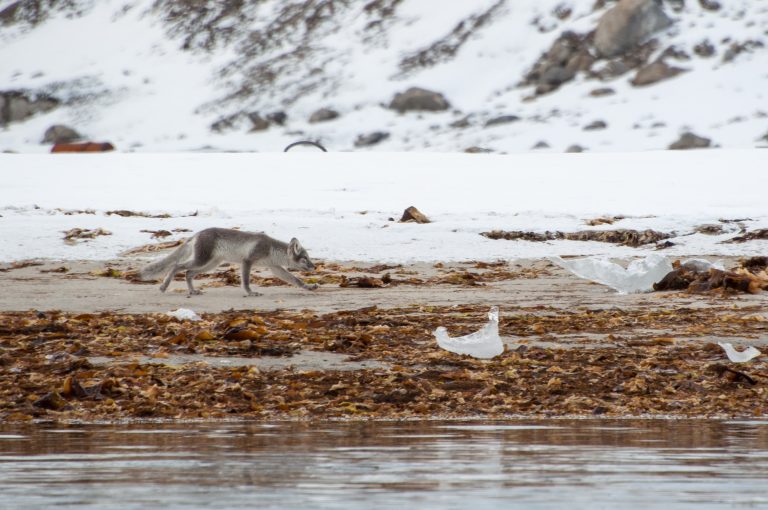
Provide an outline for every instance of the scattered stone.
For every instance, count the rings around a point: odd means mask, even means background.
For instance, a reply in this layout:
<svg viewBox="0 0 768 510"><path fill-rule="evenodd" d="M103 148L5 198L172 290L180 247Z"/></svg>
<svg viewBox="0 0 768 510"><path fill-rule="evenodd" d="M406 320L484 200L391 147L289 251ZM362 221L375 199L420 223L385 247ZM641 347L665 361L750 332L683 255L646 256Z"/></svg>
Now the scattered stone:
<svg viewBox="0 0 768 510"><path fill-rule="evenodd" d="M672 21L664 12L659 2L652 0L620 0L617 4L603 15L599 21L594 36L594 46L600 56L608 58L619 55L642 43L651 35L671 25Z"/></svg>
<svg viewBox="0 0 768 510"><path fill-rule="evenodd" d="M70 143L80 139L83 137L75 130L65 125L53 125L46 130L41 143Z"/></svg>
<svg viewBox="0 0 768 510"><path fill-rule="evenodd" d="M253 132L258 131L262 131L268 129L270 125L269 121L265 119L257 112L252 112L247 114L247 116L251 123L251 127L250 131Z"/></svg>
<svg viewBox="0 0 768 510"><path fill-rule="evenodd" d="M625 219L627 217L619 215L620 216L605 216L591 219L585 221L585 224L592 226L606 225L606 224L610 225L618 221Z"/></svg>
<svg viewBox="0 0 768 510"><path fill-rule="evenodd" d="M235 129L242 119L242 114L238 113L231 115L227 116L220 119L211 124L210 128L213 132L220 133L231 130Z"/></svg>
<svg viewBox="0 0 768 510"><path fill-rule="evenodd" d="M311 114L309 121L311 123L315 123L324 122L328 121L333 120L339 117L339 113L334 110L326 108L321 108L323 109L318 110Z"/></svg>
<svg viewBox="0 0 768 510"><path fill-rule="evenodd" d="M660 56L660 59L667 58L672 58L679 61L686 61L691 59L690 55L684 50L675 46L669 46L664 50Z"/></svg>
<svg viewBox="0 0 768 510"><path fill-rule="evenodd" d="M519 121L521 117L514 115L504 115L490 119L485 123L485 127L490 127Z"/></svg>
<svg viewBox="0 0 768 510"><path fill-rule="evenodd" d="M550 148L550 145L545 141L539 141L531 148L534 149L545 149Z"/></svg>
<svg viewBox="0 0 768 510"><path fill-rule="evenodd" d="M585 151L586 149L578 144L574 144L570 146L564 151L567 153L580 153Z"/></svg>
<svg viewBox="0 0 768 510"><path fill-rule="evenodd" d="M707 148L711 146L711 140L707 138L702 137L690 132L685 132L678 140L671 144L668 148L672 150L682 150L703 148Z"/></svg>
<svg viewBox="0 0 768 510"><path fill-rule="evenodd" d="M409 206L404 212L400 220L401 223L409 222L413 222L423 224L432 222L427 217L414 206Z"/></svg>
<svg viewBox="0 0 768 510"><path fill-rule="evenodd" d="M266 116L266 119L270 122L282 126L284 125L287 119L287 114L282 111L277 111L271 113Z"/></svg>
<svg viewBox="0 0 768 510"><path fill-rule="evenodd" d="M44 94L36 94L29 92L18 90L12 90L10 91L0 92L0 125L6 125L10 123L22 121L39 113L45 113L59 106L60 102L59 100Z"/></svg>
<svg viewBox="0 0 768 510"><path fill-rule="evenodd" d="M112 233L101 228L93 229L88 229L74 228L64 232L65 236L64 237L65 242L69 243L73 243L78 240L83 240L94 239L98 236L103 236L112 235Z"/></svg>
<svg viewBox="0 0 768 510"><path fill-rule="evenodd" d="M699 3L703 9L711 11L716 11L720 10L721 6L721 5L718 1L714 0L699 0Z"/></svg>
<svg viewBox="0 0 768 510"><path fill-rule="evenodd" d="M552 13L557 19L561 20L565 20L569 18L572 13L572 9L569 5L564 3L560 3L553 9Z"/></svg>
<svg viewBox="0 0 768 510"><path fill-rule="evenodd" d="M401 113L408 111L443 111L449 108L450 104L442 94L421 88L416 87L412 87L404 92L396 94L390 103L388 107Z"/></svg>
<svg viewBox="0 0 768 510"><path fill-rule="evenodd" d="M449 124L450 127L454 128L461 129L469 127L471 123L468 116L467 116L460 119Z"/></svg>
<svg viewBox="0 0 768 510"><path fill-rule="evenodd" d="M108 142L83 142L81 143L55 143L51 149L51 153L96 152L107 152L115 150L114 145Z"/></svg>
<svg viewBox="0 0 768 510"><path fill-rule="evenodd" d="M472 146L467 148L463 151L466 153L478 154L479 153L490 153L495 152L491 149L477 146Z"/></svg>
<svg viewBox="0 0 768 510"><path fill-rule="evenodd" d="M614 89L609 87L602 87L604 88L600 88L592 90L589 94L590 96L595 97L602 97L606 96L613 95L616 93Z"/></svg>
<svg viewBox="0 0 768 510"><path fill-rule="evenodd" d="M713 56L715 53L715 47L708 40L704 40L694 46L693 50L696 55L700 57L707 58Z"/></svg>
<svg viewBox="0 0 768 510"><path fill-rule="evenodd" d="M583 130L587 131L600 130L607 128L607 123L604 121L600 120L596 120L591 123L585 126L584 126Z"/></svg>
<svg viewBox="0 0 768 510"><path fill-rule="evenodd" d="M363 135L362 134L358 136L354 143L355 147L365 147L375 145L389 138L390 134L387 132L379 131Z"/></svg>
<svg viewBox="0 0 768 510"><path fill-rule="evenodd" d="M674 77L684 72L684 69L668 65L667 63L662 60L658 60L641 68L631 81L632 85L637 86L645 86Z"/></svg>

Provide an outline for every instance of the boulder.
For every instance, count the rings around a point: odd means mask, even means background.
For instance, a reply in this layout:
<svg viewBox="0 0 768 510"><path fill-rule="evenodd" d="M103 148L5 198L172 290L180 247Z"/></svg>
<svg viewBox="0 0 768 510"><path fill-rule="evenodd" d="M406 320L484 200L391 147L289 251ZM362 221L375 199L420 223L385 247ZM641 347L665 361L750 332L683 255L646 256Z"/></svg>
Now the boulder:
<svg viewBox="0 0 768 510"><path fill-rule="evenodd" d="M378 132L375 132L363 135L362 134L358 136L354 143L355 147L365 147L375 145L388 138L391 135L387 132L376 131Z"/></svg>
<svg viewBox="0 0 768 510"><path fill-rule="evenodd" d="M22 121L36 114L46 112L55 108L60 104L59 100L46 95L29 93L24 91L13 90L11 91L0 92L0 125L6 125L12 122L17 122Z"/></svg>
<svg viewBox="0 0 768 510"><path fill-rule="evenodd" d="M399 222L413 222L423 224L432 222L425 215L414 206L409 206L404 212Z"/></svg>
<svg viewBox="0 0 768 510"><path fill-rule="evenodd" d="M404 92L397 93L389 104L389 108L397 111L401 113L408 111L444 111L450 108L450 104L442 94L432 91L416 87L412 87Z"/></svg>
<svg viewBox="0 0 768 510"><path fill-rule="evenodd" d="M477 154L490 153L495 152L491 149L477 146L472 146L467 148L463 151L466 153L473 154Z"/></svg>
<svg viewBox="0 0 768 510"><path fill-rule="evenodd" d="M311 123L315 123L324 122L328 121L333 120L339 117L339 113L334 110L327 108L323 108L318 110L311 114L309 121Z"/></svg>
<svg viewBox="0 0 768 510"><path fill-rule="evenodd" d="M521 117L514 115L504 115L490 119L485 123L485 127L490 127L519 121Z"/></svg>
<svg viewBox="0 0 768 510"><path fill-rule="evenodd" d="M567 153L580 153L585 151L586 149L578 144L574 144L570 146L564 151Z"/></svg>
<svg viewBox="0 0 768 510"><path fill-rule="evenodd" d="M698 136L690 132L685 132L678 140L667 147L672 150L682 150L702 148L707 148L711 146L711 141L710 139Z"/></svg>
<svg viewBox="0 0 768 510"><path fill-rule="evenodd" d="M584 126L583 130L588 131L597 130L601 130L607 128L607 124L605 121L599 120L595 120L589 124L585 126Z"/></svg>
<svg viewBox="0 0 768 510"><path fill-rule="evenodd" d="M658 60L639 69L634 77L631 81L632 85L637 86L644 86L656 83L673 77L685 72L685 69L671 66L662 60Z"/></svg>
<svg viewBox="0 0 768 510"><path fill-rule="evenodd" d="M284 125L287 119L287 114L283 111L277 111L271 113L266 116L266 119L270 122L282 126Z"/></svg>
<svg viewBox="0 0 768 510"><path fill-rule="evenodd" d="M583 71L589 69L595 60L588 51L587 37L571 31L565 31L555 40L549 50L540 57L523 79L523 85L536 85L536 94L544 94L555 90L562 84L573 79L579 71Z"/></svg>
<svg viewBox="0 0 768 510"><path fill-rule="evenodd" d="M704 40L694 46L693 50L695 54L701 57L706 58L713 56L715 53L715 47L708 40Z"/></svg>
<svg viewBox="0 0 768 510"><path fill-rule="evenodd" d="M605 13L599 20L594 37L594 46L599 56L609 58L619 55L642 43L653 34L671 25L672 21L665 13L659 2L655 0L620 0L616 5Z"/></svg>
<svg viewBox="0 0 768 510"><path fill-rule="evenodd" d="M543 141L539 141L531 148L534 149L545 149L550 148L550 146L547 142L542 140Z"/></svg>
<svg viewBox="0 0 768 510"><path fill-rule="evenodd" d="M599 88L592 90L589 94L590 96L595 97L602 97L606 96L613 95L616 93L614 89L609 87L602 87L604 88Z"/></svg>
<svg viewBox="0 0 768 510"><path fill-rule="evenodd" d="M59 143L70 143L80 139L83 137L77 131L70 127L65 125L53 125L46 130L41 143L45 144L50 143L56 144Z"/></svg>

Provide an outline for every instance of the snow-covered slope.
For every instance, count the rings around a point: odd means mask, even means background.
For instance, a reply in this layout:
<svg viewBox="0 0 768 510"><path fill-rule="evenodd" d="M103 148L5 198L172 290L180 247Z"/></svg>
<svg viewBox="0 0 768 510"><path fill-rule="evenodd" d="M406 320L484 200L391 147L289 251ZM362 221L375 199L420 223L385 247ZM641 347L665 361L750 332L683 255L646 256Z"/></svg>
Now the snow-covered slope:
<svg viewBox="0 0 768 510"><path fill-rule="evenodd" d="M715 11L695 1L663 3L674 25L655 35L658 42L651 61L673 46L677 52L673 64L687 71L678 76L643 88L631 85L632 71L604 82L581 74L552 93L536 96L532 87L518 86L540 56L566 29L586 35L613 3L593 10L595 0L477 0L470 2L432 2L420 0L377 0L366 2L323 0L236 2L190 2L183 0L76 0L36 3L50 8L31 21L12 9L19 1L0 0L0 83L0 91L19 90L47 93L64 102L61 107L0 128L0 150L40 152L50 149L40 142L46 129L53 124L68 124L90 139L112 141L120 151L230 150L245 151L278 151L296 139L319 139L332 150L410 150L461 151L474 146L505 152L527 151L541 141L542 151L562 152L574 143L591 151L664 149L686 131L692 131L727 149L768 146L768 3L764 0L727 0ZM444 94L452 108L440 113L398 113L386 107L395 93L416 85ZM280 110L288 116L283 126L273 122L267 129L251 132L247 112L265 117ZM341 116L329 122L309 123L310 114L323 107L335 109ZM390 136L371 147L355 147L357 136L379 131ZM517 115L521 121L486 127L486 121L502 115ZM713 46L713 56L699 56L694 48L706 40ZM585 125L601 120L608 128L584 131ZM614 94L594 98L589 92L608 87ZM231 127L211 130L212 124L227 118Z"/></svg>

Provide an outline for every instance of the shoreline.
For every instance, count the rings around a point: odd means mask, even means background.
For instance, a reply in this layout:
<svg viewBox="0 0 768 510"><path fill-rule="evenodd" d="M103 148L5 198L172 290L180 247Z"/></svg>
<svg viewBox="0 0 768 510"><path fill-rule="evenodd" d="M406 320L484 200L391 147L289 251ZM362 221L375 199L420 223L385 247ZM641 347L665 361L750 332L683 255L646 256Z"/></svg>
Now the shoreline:
<svg viewBox="0 0 768 510"><path fill-rule="evenodd" d="M9 290L0 299L0 388L0 422L115 423L134 420L226 419L263 421L372 420L509 420L565 418L635 419L707 419L759 418L768 412L768 364L761 357L748 364L730 363L716 342L768 346L768 293L731 295L670 292L624 295L578 278L542 259L484 263L385 265L324 262L315 276L323 288L315 293L276 284L267 274L253 272L253 285L265 296L245 298L226 267L195 284L206 293L189 299L177 292L161 294L154 285L132 283L129 278L137 261L52 262L0 272L0 284ZM501 308L500 332L506 352L487 362L439 350L431 331L445 325L453 337L480 329L491 305ZM175 320L164 314L176 308L192 308L202 321ZM350 283L385 280L390 282L374 288L359 288ZM170 289L185 289L177 280Z"/></svg>

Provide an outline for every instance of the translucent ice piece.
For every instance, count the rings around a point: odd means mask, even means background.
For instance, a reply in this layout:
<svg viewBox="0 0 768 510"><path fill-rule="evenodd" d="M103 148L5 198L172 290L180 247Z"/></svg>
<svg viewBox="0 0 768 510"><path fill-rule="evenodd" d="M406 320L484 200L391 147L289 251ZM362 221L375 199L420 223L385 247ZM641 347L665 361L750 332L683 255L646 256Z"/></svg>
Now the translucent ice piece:
<svg viewBox="0 0 768 510"><path fill-rule="evenodd" d="M747 362L756 357L761 355L761 352L753 346L748 347L742 351L737 351L731 343L722 343L718 342L718 345L723 348L730 361L741 363Z"/></svg>
<svg viewBox="0 0 768 510"><path fill-rule="evenodd" d="M550 257L551 261L578 276L585 279L605 285L623 294L632 293L647 292L652 290L653 284L663 279L666 274L673 270L671 263L663 256L659 254L650 254L644 259L630 262L626 269L619 265L601 257L591 257L565 260L559 257Z"/></svg>
<svg viewBox="0 0 768 510"><path fill-rule="evenodd" d="M493 306L488 313L489 321L482 329L468 335L459 337L449 337L445 327L438 327L434 332L438 345L445 350L459 354L466 354L476 358L488 359L496 356L502 353L504 349L498 330L499 322L499 307Z"/></svg>
<svg viewBox="0 0 768 510"><path fill-rule="evenodd" d="M189 309L183 308L179 308L179 309L166 313L166 315L173 317L179 320L201 321L201 319L195 312Z"/></svg>

